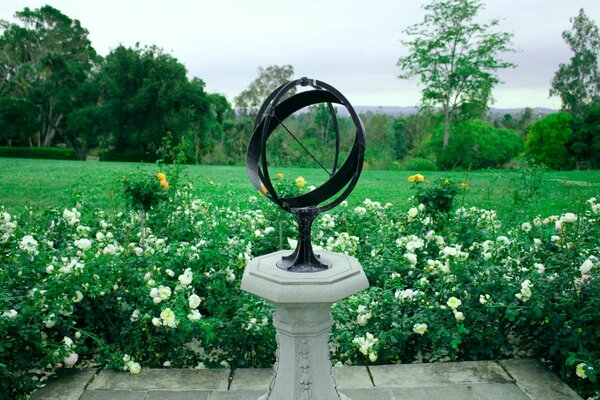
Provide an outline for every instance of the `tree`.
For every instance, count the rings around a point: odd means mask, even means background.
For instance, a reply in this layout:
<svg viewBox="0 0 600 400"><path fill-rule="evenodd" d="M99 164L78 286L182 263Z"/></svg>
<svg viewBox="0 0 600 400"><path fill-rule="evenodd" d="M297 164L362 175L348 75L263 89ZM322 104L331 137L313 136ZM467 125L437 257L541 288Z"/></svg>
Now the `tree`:
<svg viewBox="0 0 600 400"><path fill-rule="evenodd" d="M478 12L483 6L479 0L433 0L423 8L428 12L421 23L409 27L403 32L411 38L401 43L408 47L408 55L400 58L397 64L401 70L400 79L419 77L423 86L422 101L426 104L441 105L445 116L445 125L443 147L448 146L451 123L455 113L462 107L473 109L487 107L493 86L500 82L495 74L497 70L516 66L514 64L501 60L500 54L511 51L512 34L505 32L496 32L492 30L500 23L494 19L482 25L474 20Z"/></svg>
<svg viewBox="0 0 600 400"><path fill-rule="evenodd" d="M0 97L0 139L4 140L8 146L16 145L25 146L27 142L31 142L32 133L36 130L37 126L36 119L37 107L26 99L16 99L8 97Z"/></svg>
<svg viewBox="0 0 600 400"><path fill-rule="evenodd" d="M240 93L234 100L235 105L242 114L253 114L257 113L259 108L268 95L278 87L283 84L291 80L294 74L294 68L290 65L279 66L275 65L271 65L266 68L258 67L258 77L250 84L248 88ZM286 94L289 96L293 95L296 90L291 90Z"/></svg>
<svg viewBox="0 0 600 400"><path fill-rule="evenodd" d="M155 47L147 47L141 48L138 44L135 48L118 47L110 52L106 57L99 74L106 127L111 133L111 150L118 152L134 152L155 155L162 144L162 139L167 132L171 132L176 143L183 138L196 137L197 130L201 129L202 118L210 111L210 101L204 89L204 83L201 79L187 80L187 70L178 60Z"/></svg>
<svg viewBox="0 0 600 400"><path fill-rule="evenodd" d="M593 168L600 168L600 103L595 103L588 107L582 117L575 117L573 125L573 134L569 140L568 147L571 153L580 161L589 161Z"/></svg>
<svg viewBox="0 0 600 400"><path fill-rule="evenodd" d="M562 37L574 53L569 64L560 64L559 68L555 74L550 91L550 96L560 96L562 103L562 109L576 115L581 116L585 113L585 107L594 102L600 102L600 36L598 28L594 21L588 18L583 9L580 9L579 14L569 20L573 23L572 31L564 31Z"/></svg>
<svg viewBox="0 0 600 400"><path fill-rule="evenodd" d="M73 94L88 77L94 65L99 59L88 38L88 31L82 27L79 21L70 18L51 6L46 6L35 10L27 8L14 14L19 23L11 23L7 21L0 21L0 29L2 33L0 37L0 94L15 99L28 100L39 108L39 141L45 146L51 145L57 133L61 136L66 114L72 109Z"/></svg>
<svg viewBox="0 0 600 400"><path fill-rule="evenodd" d="M454 139L448 146L444 147L439 146L443 139L443 129L437 129L434 133L431 140L434 144L438 166L444 169L450 169L455 167L474 168L496 168L501 167L508 162L522 150L523 142L515 131L496 127L486 121L474 119L454 124L451 129Z"/></svg>
<svg viewBox="0 0 600 400"><path fill-rule="evenodd" d="M572 167L573 160L568 151L567 145L573 133L571 126L573 119L570 113L559 112L548 115L531 126L526 143L527 153L538 163L542 163L554 169L568 169Z"/></svg>

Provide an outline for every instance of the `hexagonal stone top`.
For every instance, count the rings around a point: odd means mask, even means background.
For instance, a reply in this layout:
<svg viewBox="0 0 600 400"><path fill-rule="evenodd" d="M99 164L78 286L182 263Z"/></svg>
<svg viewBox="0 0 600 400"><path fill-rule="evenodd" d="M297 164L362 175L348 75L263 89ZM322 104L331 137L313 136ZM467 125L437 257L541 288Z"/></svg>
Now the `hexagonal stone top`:
<svg viewBox="0 0 600 400"><path fill-rule="evenodd" d="M316 254L333 263L329 269L323 271L307 273L291 272L280 269L276 266L276 262L280 260L282 256L288 255L290 251L279 251L253 259L246 267L241 285L241 289L259 296L274 303L333 303L369 287L369 283L359 262L353 257L342 254L322 251Z"/></svg>

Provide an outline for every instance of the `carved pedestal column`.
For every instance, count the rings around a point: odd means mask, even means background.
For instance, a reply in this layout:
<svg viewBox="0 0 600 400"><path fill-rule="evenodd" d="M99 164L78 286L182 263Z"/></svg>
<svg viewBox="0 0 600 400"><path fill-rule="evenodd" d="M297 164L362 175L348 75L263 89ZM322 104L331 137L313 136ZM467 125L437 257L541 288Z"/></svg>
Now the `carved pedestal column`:
<svg viewBox="0 0 600 400"><path fill-rule="evenodd" d="M325 271L309 273L297 273L285 271L276 267L276 263L284 255L290 253L283 251L256 258L246 267L241 287L245 291L258 295L275 304L274 325L277 331L277 360L274 367L275 373L268 392L258 400L343 400L348 398L337 391L331 371L328 344L330 329L333 323L330 310L333 303L368 287L368 282L360 265L356 259L341 254L324 252L320 253L321 257L333 265Z"/></svg>

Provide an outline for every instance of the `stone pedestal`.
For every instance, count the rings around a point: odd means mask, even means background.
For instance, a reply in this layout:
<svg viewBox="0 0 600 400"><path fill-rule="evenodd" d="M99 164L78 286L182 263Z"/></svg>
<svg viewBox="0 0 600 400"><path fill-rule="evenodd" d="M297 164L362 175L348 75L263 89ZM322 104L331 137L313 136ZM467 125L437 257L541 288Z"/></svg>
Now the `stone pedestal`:
<svg viewBox="0 0 600 400"><path fill-rule="evenodd" d="M275 373L268 392L258 400L343 400L348 398L338 392L331 371L328 344L330 329L333 323L330 310L333 303L369 287L367 279L359 263L355 258L337 253L323 252L318 254L325 260L331 262L332 266L324 271L309 273L288 272L278 268L275 263L284 255L288 255L290 251L281 251L256 258L246 267L241 285L241 289L259 296L275 304L274 326L277 332L277 348Z"/></svg>

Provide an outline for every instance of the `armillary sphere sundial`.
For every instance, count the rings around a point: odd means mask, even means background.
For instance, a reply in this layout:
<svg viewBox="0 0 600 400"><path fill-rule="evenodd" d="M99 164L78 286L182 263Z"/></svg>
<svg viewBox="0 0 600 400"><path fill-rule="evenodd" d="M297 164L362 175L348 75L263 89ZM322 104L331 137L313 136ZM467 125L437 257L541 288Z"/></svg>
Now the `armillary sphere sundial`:
<svg viewBox="0 0 600 400"><path fill-rule="evenodd" d="M295 216L298 226L298 244L291 255L284 257L276 263L280 269L296 272L316 272L328 269L332 264L326 259L315 255L311 241L311 226L317 215L338 205L352 192L360 176L363 164L366 140L365 130L361 120L350 103L338 90L324 82L303 77L280 86L268 96L262 105L256 118L253 132L247 152L247 173L253 185L261 192L266 191L265 196L281 208ZM323 184L311 191L296 196L282 197L276 191L272 183L268 169L269 163L267 156L267 142L272 134L280 125L325 172L330 176ZM335 155L330 170L318 160L285 125L284 121L302 108L317 104L326 104L333 120L333 126L335 130ZM339 167L340 149L340 135L335 110L332 104L339 104L346 108L356 129L352 147L343 164ZM307 90L285 97L297 86L307 87Z"/></svg>

